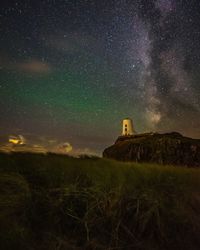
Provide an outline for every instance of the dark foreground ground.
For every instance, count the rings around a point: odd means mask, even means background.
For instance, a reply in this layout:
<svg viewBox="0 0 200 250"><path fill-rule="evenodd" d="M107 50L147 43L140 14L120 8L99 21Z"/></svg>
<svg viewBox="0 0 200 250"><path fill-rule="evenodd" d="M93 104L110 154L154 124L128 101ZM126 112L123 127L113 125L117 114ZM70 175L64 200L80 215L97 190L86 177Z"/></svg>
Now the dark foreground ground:
<svg viewBox="0 0 200 250"><path fill-rule="evenodd" d="M0 154L0 249L4 250L11 249L53 250L76 249L113 249L136 249L154 250L161 249L200 250L200 170L143 164L123 163L101 159L75 159L64 156L15 153L13 154Z"/></svg>

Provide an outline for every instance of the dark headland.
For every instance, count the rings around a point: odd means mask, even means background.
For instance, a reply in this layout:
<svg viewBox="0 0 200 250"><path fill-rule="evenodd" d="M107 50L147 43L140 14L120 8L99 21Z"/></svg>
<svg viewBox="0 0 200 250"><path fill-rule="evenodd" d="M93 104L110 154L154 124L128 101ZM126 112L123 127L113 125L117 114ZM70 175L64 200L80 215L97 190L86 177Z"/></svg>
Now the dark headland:
<svg viewBox="0 0 200 250"><path fill-rule="evenodd" d="M200 139L194 139L182 136L181 134L176 132L161 134L157 133L147 133L139 134L128 136L119 136L114 145L111 146L105 149L103 153L103 157L123 161L144 162L151 163L155 163L169 165L176 165L194 167L200 167Z"/></svg>

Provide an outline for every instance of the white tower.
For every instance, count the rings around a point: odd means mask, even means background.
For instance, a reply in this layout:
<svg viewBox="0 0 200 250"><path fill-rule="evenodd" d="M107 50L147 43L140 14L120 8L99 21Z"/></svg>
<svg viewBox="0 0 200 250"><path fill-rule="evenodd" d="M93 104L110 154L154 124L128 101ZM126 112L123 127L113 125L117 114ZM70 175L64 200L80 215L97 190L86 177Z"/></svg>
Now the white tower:
<svg viewBox="0 0 200 250"><path fill-rule="evenodd" d="M132 120L129 118L127 118L123 120L122 129L122 136L131 135L132 135L136 132L134 132Z"/></svg>

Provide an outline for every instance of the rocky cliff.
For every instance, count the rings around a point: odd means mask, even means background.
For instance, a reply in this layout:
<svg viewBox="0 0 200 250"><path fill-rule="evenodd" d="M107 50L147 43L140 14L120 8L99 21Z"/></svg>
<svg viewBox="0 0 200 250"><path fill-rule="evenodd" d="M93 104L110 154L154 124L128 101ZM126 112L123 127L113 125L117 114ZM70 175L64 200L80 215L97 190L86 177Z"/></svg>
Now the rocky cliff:
<svg viewBox="0 0 200 250"><path fill-rule="evenodd" d="M108 158L124 161L147 162L152 163L167 164L174 165L187 166L200 167L200 139L194 139L185 137L178 133L174 132L170 133L163 134L155 133L151 133L139 134L132 136L121 136L116 140L115 144L105 149L103 153L103 157Z"/></svg>

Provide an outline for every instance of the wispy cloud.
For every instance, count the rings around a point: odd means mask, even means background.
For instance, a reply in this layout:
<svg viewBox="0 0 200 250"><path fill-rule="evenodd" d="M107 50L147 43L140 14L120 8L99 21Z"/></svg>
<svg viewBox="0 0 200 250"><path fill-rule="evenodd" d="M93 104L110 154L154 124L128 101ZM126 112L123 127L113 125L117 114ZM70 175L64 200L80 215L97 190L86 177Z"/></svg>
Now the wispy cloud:
<svg viewBox="0 0 200 250"><path fill-rule="evenodd" d="M48 63L36 58L32 58L28 60L15 60L11 59L8 55L2 54L0 54L0 69L3 70L17 71L26 73L39 74L47 74L51 72L52 70L52 66Z"/></svg>
<svg viewBox="0 0 200 250"><path fill-rule="evenodd" d="M0 151L9 152L25 152L42 153L53 152L51 153L62 154L70 155L76 157L77 157L81 155L92 155L101 156L101 153L92 149L88 147L74 147L73 143L72 143L68 141L63 141L63 142L54 138L47 137L43 136L38 136L31 134L26 134L25 136L19 135L10 136L10 135L2 137L2 139L0 136ZM23 144L17 143L13 143L8 139L10 138L14 138L18 139L23 138L24 142Z"/></svg>
<svg viewBox="0 0 200 250"><path fill-rule="evenodd" d="M101 156L99 152L96 151L89 148L77 148L73 149L70 153L70 155L76 156L83 155L90 155L97 156Z"/></svg>
<svg viewBox="0 0 200 250"><path fill-rule="evenodd" d="M51 70L51 68L49 64L43 62L36 59L32 59L32 60L25 62L20 62L16 64L16 68L22 71L29 73L41 74L45 73L45 74L50 72Z"/></svg>

